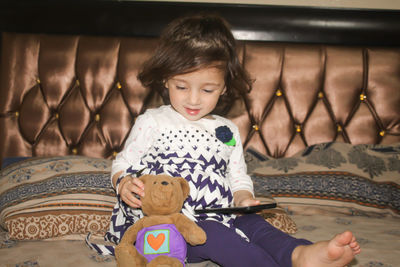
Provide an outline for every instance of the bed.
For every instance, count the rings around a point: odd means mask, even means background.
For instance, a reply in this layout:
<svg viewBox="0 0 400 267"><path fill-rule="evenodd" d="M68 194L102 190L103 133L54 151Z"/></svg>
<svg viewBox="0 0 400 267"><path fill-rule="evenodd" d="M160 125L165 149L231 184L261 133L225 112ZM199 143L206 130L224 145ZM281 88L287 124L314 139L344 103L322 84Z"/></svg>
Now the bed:
<svg viewBox="0 0 400 267"><path fill-rule="evenodd" d="M112 208L116 200L109 181L111 161L122 148L136 117L147 109L164 104L159 95L142 87L135 78L140 65L153 51L162 28L176 16L200 11L219 13L228 20L238 41L241 61L254 80L253 90L237 102L227 115L240 129L248 170L254 182L257 197L276 199L278 208L262 214L270 223L289 234L314 241L331 238L334 234L348 229L353 231L362 247L362 253L348 266L371 267L399 266L400 260L400 11L345 9L224 4L166 3L131 1L91 0L77 3L64 1L2 1L0 5L1 52L0 71L0 159L2 166L0 177L0 266L116 266L113 256L102 256L87 247L85 239L90 232L93 242L103 242L102 236L107 229ZM211 261L188 266L216 266Z"/></svg>

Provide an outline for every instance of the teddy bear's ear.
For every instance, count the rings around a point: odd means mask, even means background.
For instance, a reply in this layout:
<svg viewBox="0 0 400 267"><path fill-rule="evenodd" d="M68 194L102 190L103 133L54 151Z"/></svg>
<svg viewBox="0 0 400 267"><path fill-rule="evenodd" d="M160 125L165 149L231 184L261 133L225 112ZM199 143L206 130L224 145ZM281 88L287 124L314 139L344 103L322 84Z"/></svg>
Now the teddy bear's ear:
<svg viewBox="0 0 400 267"><path fill-rule="evenodd" d="M186 199L189 194L190 190L189 184L188 183L184 178L180 177L176 178L178 179L182 189L183 195L184 193L184 198Z"/></svg>
<svg viewBox="0 0 400 267"><path fill-rule="evenodd" d="M151 175L146 174L139 177L139 178L145 185L147 181L148 180L153 176Z"/></svg>

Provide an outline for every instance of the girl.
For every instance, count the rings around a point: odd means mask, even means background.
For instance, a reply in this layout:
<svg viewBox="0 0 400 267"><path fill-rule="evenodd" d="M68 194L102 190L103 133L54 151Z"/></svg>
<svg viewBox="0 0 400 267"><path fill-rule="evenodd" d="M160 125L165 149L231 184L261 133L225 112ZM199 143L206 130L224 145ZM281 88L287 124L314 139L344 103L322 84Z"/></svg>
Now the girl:
<svg viewBox="0 0 400 267"><path fill-rule="evenodd" d="M331 240L313 244L306 240L296 239L274 228L260 216L254 214L239 216L231 214L196 214L194 210L204 208L258 205L259 201L254 198L252 179L246 174L243 150L238 129L232 122L218 115L228 110L232 104L239 96L247 93L251 88L251 81L239 62L236 52L235 41L227 24L222 18L215 16L199 15L175 20L166 29L161 37L160 43L153 56L147 61L138 77L144 86L159 92L168 104L156 109L150 109L137 118L124 147L113 162L112 169L112 182L119 200L113 212L110 230L107 234L109 240L118 243L126 229L142 216L140 208L141 202L139 196L143 196L143 184L136 177L140 174L157 174L164 173L174 176L184 177L190 184L190 195L184 204L182 213L197 223L207 233L207 241L203 246L188 246L188 262L213 261L222 266L344 266L361 250L351 232L342 233Z"/></svg>

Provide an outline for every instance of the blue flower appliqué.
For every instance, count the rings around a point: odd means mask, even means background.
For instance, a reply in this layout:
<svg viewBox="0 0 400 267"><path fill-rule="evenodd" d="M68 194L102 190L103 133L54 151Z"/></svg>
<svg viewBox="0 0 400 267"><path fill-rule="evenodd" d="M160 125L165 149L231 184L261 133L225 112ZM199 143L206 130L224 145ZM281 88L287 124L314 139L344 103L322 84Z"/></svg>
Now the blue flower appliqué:
<svg viewBox="0 0 400 267"><path fill-rule="evenodd" d="M221 126L217 128L216 129L216 137L225 144L229 146L234 146L236 145L236 141L231 130L226 126Z"/></svg>

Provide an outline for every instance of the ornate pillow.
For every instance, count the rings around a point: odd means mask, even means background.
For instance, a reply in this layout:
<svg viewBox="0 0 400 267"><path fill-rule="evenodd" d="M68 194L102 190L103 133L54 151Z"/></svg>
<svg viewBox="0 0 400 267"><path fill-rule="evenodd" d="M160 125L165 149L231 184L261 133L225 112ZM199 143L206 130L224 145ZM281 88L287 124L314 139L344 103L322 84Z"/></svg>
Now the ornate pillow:
<svg viewBox="0 0 400 267"><path fill-rule="evenodd" d="M108 227L112 209L116 200L114 191L111 186L110 177L111 161L80 156L65 156L61 157L31 158L11 164L0 171L0 225L7 230L10 238L21 240L45 239L66 236L71 238L75 235L84 234L91 232L102 234Z"/></svg>
<svg viewBox="0 0 400 267"><path fill-rule="evenodd" d="M251 174L255 185L255 191L259 194L268 194L275 198L279 203L287 207L303 206L302 211L310 211L309 207L331 207L332 209L345 208L348 213L353 214L369 212L384 215L400 215L400 143L389 145L354 145L343 143L324 143L311 146L289 158L281 158L277 159L266 157L261 158L260 154L257 154L259 158L252 168ZM253 154L253 148L246 152Z"/></svg>
<svg viewBox="0 0 400 267"><path fill-rule="evenodd" d="M261 216L273 226L278 229L286 233L291 234L295 234L297 231L297 226L296 224L287 213L285 209L284 209L278 205L277 208L264 210L259 213ZM262 196L258 195L257 198L263 202L268 203L266 202L276 201L270 197L266 196Z"/></svg>

